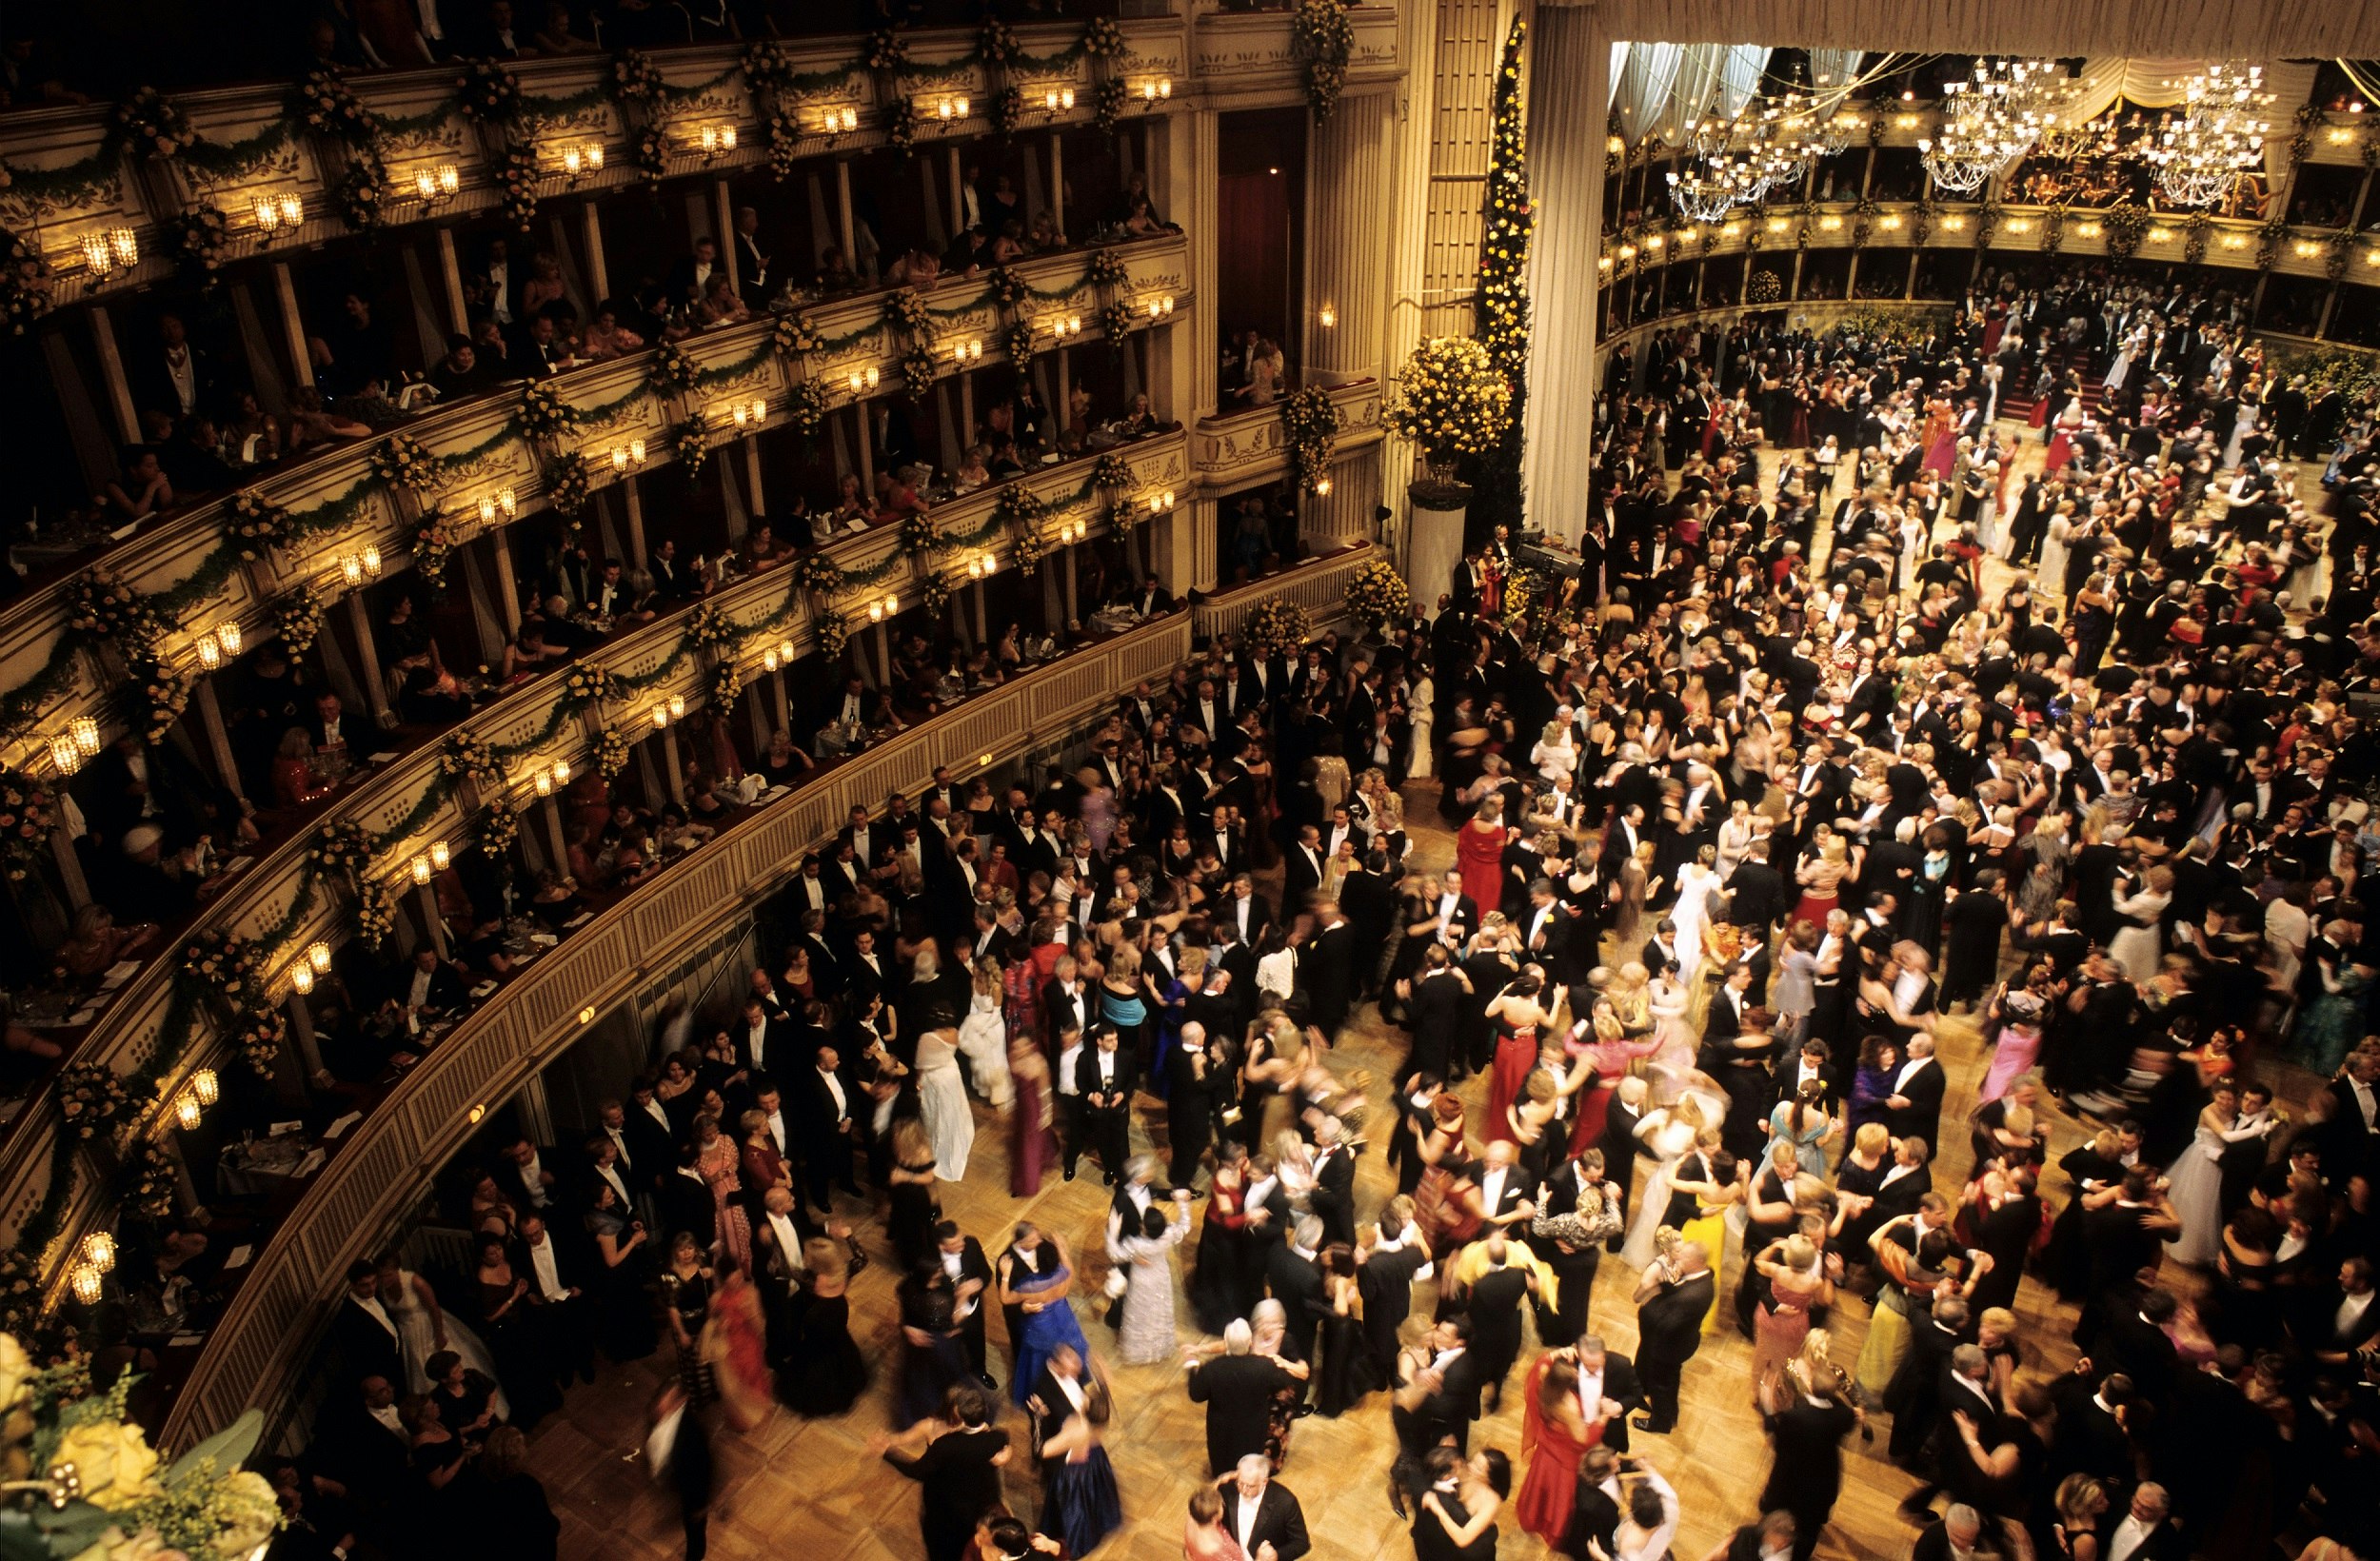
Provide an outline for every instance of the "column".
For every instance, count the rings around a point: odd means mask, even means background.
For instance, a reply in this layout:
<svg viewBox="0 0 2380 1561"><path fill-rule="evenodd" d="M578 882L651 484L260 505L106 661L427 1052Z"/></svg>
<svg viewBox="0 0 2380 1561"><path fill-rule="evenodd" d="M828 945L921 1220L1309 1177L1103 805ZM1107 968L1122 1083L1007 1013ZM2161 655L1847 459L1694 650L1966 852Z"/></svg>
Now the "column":
<svg viewBox="0 0 2380 1561"><path fill-rule="evenodd" d="M224 785L246 802L239 768L233 755L211 676L202 676L197 680L195 693L209 751Z"/></svg>
<svg viewBox="0 0 2380 1561"><path fill-rule="evenodd" d="M963 166L960 148L955 143L947 148L947 175L949 187L949 214L950 227L954 238L966 227L963 182Z"/></svg>
<svg viewBox="0 0 2380 1561"><path fill-rule="evenodd" d="M292 989L285 996L284 1004L291 1038L300 1057L307 1078L310 1080L321 1075L324 1070L309 1007L305 998Z"/></svg>
<svg viewBox="0 0 2380 1561"><path fill-rule="evenodd" d="M586 254L586 275L595 300L600 301L610 296L610 291L597 199L590 198L582 204L583 240ZM442 238L449 254L452 248L451 238L446 229L441 229ZM730 243L728 248L732 260L735 247Z"/></svg>
<svg viewBox="0 0 2380 1561"><path fill-rule="evenodd" d="M498 595L496 607L507 637L517 634L521 623L520 594L506 535L500 529L489 533L488 540L493 560L494 585Z"/></svg>
<svg viewBox="0 0 2380 1561"><path fill-rule="evenodd" d="M547 1094L541 1075L533 1074L525 1080L514 1101L515 1111L524 1130L537 1145L556 1142L554 1122Z"/></svg>
<svg viewBox="0 0 2380 1561"><path fill-rule="evenodd" d="M1050 139L1050 175L1049 207L1054 226L1062 234L1064 227L1062 131L1053 127Z"/></svg>
<svg viewBox="0 0 2380 1561"><path fill-rule="evenodd" d="M1188 154L1168 157L1169 199L1173 211L1188 213L1182 220L1191 237L1189 247L1194 297L1194 330L1204 333L1200 340L1213 342L1216 328L1211 311L1215 309L1220 267L1215 244L1220 211L1215 173L1218 158L1220 114L1209 109L1191 114L1175 114L1167 118L1168 139L1175 151ZM1220 362L1217 351L1201 350L1188 353L1191 382L1187 403L1178 403L1175 415L1188 422L1214 411L1219 402Z"/></svg>
<svg viewBox="0 0 2380 1561"><path fill-rule="evenodd" d="M1330 470L1331 493L1324 495L1308 493L1300 496L1299 534L1317 553L1332 550L1374 536L1375 514L1381 502L1381 447L1377 445L1335 460Z"/></svg>
<svg viewBox="0 0 2380 1561"><path fill-rule="evenodd" d="M348 593L346 601L357 652L360 672L376 721L385 728L393 727L396 720L387 701L384 672L379 662L376 644L362 592Z"/></svg>
<svg viewBox="0 0 2380 1561"><path fill-rule="evenodd" d="M287 263L276 263L273 267L276 293L296 383L311 388L314 382L306 334L290 270Z"/></svg>
<svg viewBox="0 0 2380 1561"><path fill-rule="evenodd" d="M757 433L739 442L743 449L745 472L749 487L749 506L755 524L766 520L766 508L762 478L762 465ZM805 539L791 539L798 543Z"/></svg>
<svg viewBox="0 0 2380 1561"><path fill-rule="evenodd" d="M738 248L733 220L732 193L728 181L723 177L714 181L714 196L718 237L717 246L727 270L731 287L741 292Z"/></svg>
<svg viewBox="0 0 2380 1561"><path fill-rule="evenodd" d="M850 166L847 159L839 159L835 165L837 211L846 264L856 273L863 269L856 241L856 228L851 191Z"/></svg>
<svg viewBox="0 0 2380 1561"><path fill-rule="evenodd" d="M441 276L450 321L450 331L464 333L469 330L468 312L452 228L442 226L436 229ZM587 207L589 228L593 226L593 206L591 202ZM600 277L600 257L594 263L596 275ZM603 291L600 281L597 285L599 297Z"/></svg>
<svg viewBox="0 0 2380 1561"><path fill-rule="evenodd" d="M1438 44L1438 0L1406 0L1397 8L1398 57L1406 66L1397 99L1388 251L1389 296L1385 307L1382 363L1393 371L1422 339L1426 313L1427 240ZM1398 515L1405 513L1402 500L1414 463L1412 448L1399 440L1383 447L1382 484ZM1202 361L1214 358L1210 350L1191 354Z"/></svg>
<svg viewBox="0 0 2380 1561"><path fill-rule="evenodd" d="M552 860L557 863L566 863L568 860L565 836L561 816L559 800L551 795L536 800L535 807L546 837L546 843ZM565 869L557 867L558 872Z"/></svg>
<svg viewBox="0 0 2380 1561"><path fill-rule="evenodd" d="M1596 290L1601 221L1610 44L1597 12L1550 6L1537 11L1529 69L1530 183L1536 213L1530 277L1533 315L1524 450L1524 490L1531 498L1528 520L1558 537L1575 538L1581 532L1593 464L1592 440L1577 435L1596 400Z"/></svg>
<svg viewBox="0 0 2380 1561"><path fill-rule="evenodd" d="M442 960L449 957L446 932L437 904L434 882L413 885L416 909L422 919L429 939Z"/></svg>
<svg viewBox="0 0 2380 1561"><path fill-rule="evenodd" d="M1309 137L1305 235L1307 319L1303 328L1305 365L1322 384L1339 384L1395 368L1382 363L1391 243L1390 144L1396 132L1393 92L1384 90L1342 97L1331 116L1316 126ZM1326 304L1335 309L1336 326L1323 328L1318 311Z"/></svg>
<svg viewBox="0 0 2380 1561"><path fill-rule="evenodd" d="M92 306L90 314L95 345L108 395L121 444L143 443L143 432L131 396L109 317L104 306Z"/></svg>
<svg viewBox="0 0 2380 1561"><path fill-rule="evenodd" d="M77 911L92 901L89 886L73 844L63 826L51 828L49 839L54 864L70 911Z"/></svg>
<svg viewBox="0 0 2380 1561"><path fill-rule="evenodd" d="M630 560L635 566L644 568L649 557L645 537L643 512L637 477L632 471L623 479L619 486L624 502Z"/></svg>

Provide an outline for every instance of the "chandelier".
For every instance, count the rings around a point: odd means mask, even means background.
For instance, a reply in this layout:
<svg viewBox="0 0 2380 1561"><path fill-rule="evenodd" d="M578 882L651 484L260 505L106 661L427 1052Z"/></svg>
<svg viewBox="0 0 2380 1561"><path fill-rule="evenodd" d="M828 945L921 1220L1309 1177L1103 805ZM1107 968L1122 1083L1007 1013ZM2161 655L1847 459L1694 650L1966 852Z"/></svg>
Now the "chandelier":
<svg viewBox="0 0 2380 1561"><path fill-rule="evenodd" d="M1736 168L1726 164L1680 174L1673 170L1667 176L1673 205L1680 215L1696 223L1715 224L1721 222L1733 207L1758 199L1756 193L1748 193Z"/></svg>
<svg viewBox="0 0 2380 1561"><path fill-rule="evenodd" d="M1946 83L1942 122L1935 135L1917 142L1925 165L1936 187L1955 194L1970 194L1991 179L2009 170L2058 128L2077 89L2051 62L1988 58L1977 62L1969 81Z"/></svg>
<svg viewBox="0 0 2380 1561"><path fill-rule="evenodd" d="M2260 161L2272 125L2264 115L2275 98L2261 89L2261 67L2214 64L2183 83L2182 111L2167 123L2153 143L2144 148L2143 156L2154 169L2158 191L2177 206L2199 207L2211 207L2225 194L2240 172Z"/></svg>

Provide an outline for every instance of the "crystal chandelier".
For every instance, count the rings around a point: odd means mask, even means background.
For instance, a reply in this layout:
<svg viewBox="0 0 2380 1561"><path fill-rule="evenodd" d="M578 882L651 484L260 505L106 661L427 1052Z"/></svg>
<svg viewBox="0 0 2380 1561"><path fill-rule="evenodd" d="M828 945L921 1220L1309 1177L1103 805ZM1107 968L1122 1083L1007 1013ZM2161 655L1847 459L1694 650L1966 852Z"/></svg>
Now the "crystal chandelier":
<svg viewBox="0 0 2380 1561"><path fill-rule="evenodd" d="M2050 62L1988 58L1977 63L1969 81L1946 83L1942 122L1936 134L1917 143L1926 167L1936 187L1955 194L1970 194L1991 179L2009 170L2038 145L2074 91Z"/></svg>
<svg viewBox="0 0 2380 1561"><path fill-rule="evenodd" d="M1740 185L1716 168L1705 168L1681 175L1673 170L1667 176L1673 205L1681 216L1697 223L1714 224L1721 222L1731 208L1744 199Z"/></svg>
<svg viewBox="0 0 2380 1561"><path fill-rule="evenodd" d="M2241 171L2259 162L2272 125L2264 115L2275 98L2261 89L2261 67L2215 64L2183 83L2182 112L2164 127L2154 143L2144 149L2145 158L2154 169L2158 191L2176 206L2209 207L2222 198Z"/></svg>

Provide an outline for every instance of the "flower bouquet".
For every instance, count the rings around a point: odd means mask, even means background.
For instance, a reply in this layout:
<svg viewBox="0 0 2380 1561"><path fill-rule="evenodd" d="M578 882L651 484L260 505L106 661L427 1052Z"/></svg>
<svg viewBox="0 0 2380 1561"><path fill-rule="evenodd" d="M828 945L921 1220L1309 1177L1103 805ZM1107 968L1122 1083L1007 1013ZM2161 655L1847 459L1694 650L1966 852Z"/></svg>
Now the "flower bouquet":
<svg viewBox="0 0 2380 1561"><path fill-rule="evenodd" d="M904 96L895 99L884 114L883 123L887 143L903 162L914 154L918 119L916 109L911 100Z"/></svg>
<svg viewBox="0 0 2380 1561"><path fill-rule="evenodd" d="M438 511L432 510L416 532L413 548L416 570L433 593L442 591L451 552L457 542L454 530Z"/></svg>
<svg viewBox="0 0 2380 1561"><path fill-rule="evenodd" d="M132 1100L122 1077L105 1065L96 1063L69 1063L61 1071L57 1085L59 1110L67 1135L82 1141L96 1141L110 1136L116 1127L128 1120L132 1110Z"/></svg>
<svg viewBox="0 0 2380 1561"><path fill-rule="evenodd" d="M1105 517L1110 531L1119 538L1129 536L1140 523L1145 513L1142 508L1127 500L1119 500L1106 506Z"/></svg>
<svg viewBox="0 0 2380 1561"><path fill-rule="evenodd" d="M740 62L750 89L757 94L768 94L786 89L797 73L794 59L784 44L772 38L746 44Z"/></svg>
<svg viewBox="0 0 2380 1561"><path fill-rule="evenodd" d="M1377 633L1411 618L1410 593L1406 583L1387 559L1377 556L1362 565L1348 582L1344 594L1350 615Z"/></svg>
<svg viewBox="0 0 2380 1561"><path fill-rule="evenodd" d="M419 492L426 489L433 480L431 458L424 446L408 436L400 433L390 435L370 453L367 463L370 474L382 484Z"/></svg>
<svg viewBox="0 0 2380 1561"><path fill-rule="evenodd" d="M673 449L688 482L698 478L710 451L709 429L705 416L698 411L677 425L672 434Z"/></svg>
<svg viewBox="0 0 2380 1561"><path fill-rule="evenodd" d="M1133 321L1133 312L1128 305L1119 300L1108 303L1098 311L1097 319L1101 330L1112 353L1120 358L1128 348Z"/></svg>
<svg viewBox="0 0 2380 1561"><path fill-rule="evenodd" d="M915 338L931 339L933 322L923 296L917 288L904 287L894 290L886 298L883 305L883 316L887 324L897 326Z"/></svg>
<svg viewBox="0 0 2380 1561"><path fill-rule="evenodd" d="M77 634L122 643L133 651L147 650L161 639L166 625L155 608L138 589L108 568L94 568L69 580L66 587L66 614L69 630Z"/></svg>
<svg viewBox="0 0 2380 1561"><path fill-rule="evenodd" d="M1393 433L1421 447L1433 483L1449 484L1461 458L1481 454L1496 446L1505 430L1511 416L1511 387L1480 342L1465 337L1432 337L1416 348L1396 377L1397 392L1383 414L1386 426Z"/></svg>
<svg viewBox="0 0 2380 1561"><path fill-rule="evenodd" d="M1090 261L1087 273L1088 281L1094 285L1109 287L1122 287L1129 282L1129 268L1123 257L1113 248L1099 250Z"/></svg>
<svg viewBox="0 0 2380 1561"><path fill-rule="evenodd" d="M1101 82L1095 89L1094 106L1094 124L1101 133L1113 133L1117 128L1130 101L1129 85L1120 77L1111 77Z"/></svg>
<svg viewBox="0 0 2380 1561"><path fill-rule="evenodd" d="M1028 531L1033 530L1048 514L1048 504L1022 482L1012 484L1000 499L1000 510L1007 521Z"/></svg>
<svg viewBox="0 0 2380 1561"><path fill-rule="evenodd" d="M986 276L987 285L994 299L1000 306L1012 308L1021 306L1029 296L1029 286L1019 273L1004 265L991 267Z"/></svg>
<svg viewBox="0 0 2380 1561"><path fill-rule="evenodd" d="M490 858L501 858L517 840L519 833L519 818L508 799L500 794L484 812L481 820L479 840L483 851Z"/></svg>
<svg viewBox="0 0 2380 1561"><path fill-rule="evenodd" d="M354 146L370 144L381 128L377 116L352 90L342 76L325 68L310 71L296 88L293 106L309 130Z"/></svg>
<svg viewBox="0 0 2380 1561"><path fill-rule="evenodd" d="M142 1220L158 1221L171 1216L176 1187L175 1167L159 1142L142 1137L130 1146L118 1175L122 1188L121 1206L123 1214Z"/></svg>
<svg viewBox="0 0 2380 1561"><path fill-rule="evenodd" d="M208 929L197 934L185 945L182 974L213 996L235 1005L249 995L262 969L262 957L254 944L237 936Z"/></svg>
<svg viewBox="0 0 2380 1561"><path fill-rule="evenodd" d="M689 391L697 386L699 371L697 365L676 343L664 341L657 347L648 375L648 385L656 391L666 394Z"/></svg>
<svg viewBox="0 0 2380 1561"><path fill-rule="evenodd" d="M228 219L219 207L200 203L167 220L166 227L175 237L171 247L185 277L204 288L214 287L230 235Z"/></svg>
<svg viewBox="0 0 2380 1561"><path fill-rule="evenodd" d="M946 610L951 598L949 587L941 576L929 574L922 589L922 603L929 620L939 622Z"/></svg>
<svg viewBox="0 0 2380 1561"><path fill-rule="evenodd" d="M1090 58L1112 59L1124 54L1126 41L1118 23L1114 19L1102 16L1092 19L1087 25L1081 39L1081 48Z"/></svg>
<svg viewBox="0 0 2380 1561"><path fill-rule="evenodd" d="M776 316L772 327L774 346L780 356L791 357L818 350L821 343L821 330L815 317L803 312L789 312Z"/></svg>
<svg viewBox="0 0 2380 1561"><path fill-rule="evenodd" d="M607 780L616 777L625 769L632 750L632 743L618 727L606 727L602 733L596 745L595 758L598 774Z"/></svg>
<svg viewBox="0 0 2380 1561"><path fill-rule="evenodd" d="M454 87L464 114L478 123L506 123L517 117L521 110L521 92L517 75L503 64L486 58L466 60Z"/></svg>
<svg viewBox="0 0 2380 1561"><path fill-rule="evenodd" d="M533 144L525 143L506 148L502 179L502 211L518 231L526 234L532 231L539 202L538 187L542 176L538 165L538 155Z"/></svg>
<svg viewBox="0 0 2380 1561"><path fill-rule="evenodd" d="M984 63L997 66L1006 64L1019 55L1020 47L1014 33L1007 25L997 17L988 17L979 32L977 55Z"/></svg>
<svg viewBox="0 0 2380 1561"><path fill-rule="evenodd" d="M1281 404L1281 420L1289 444L1291 471L1299 489L1310 490L1328 471L1339 425L1339 411L1324 388L1309 385L1291 394Z"/></svg>
<svg viewBox="0 0 2380 1561"><path fill-rule="evenodd" d="M1029 579L1037 576L1039 564L1045 555L1045 548L1037 532L1028 527L1020 531L1013 543L1013 556L1021 576Z"/></svg>
<svg viewBox="0 0 2380 1561"><path fill-rule="evenodd" d="M1036 352L1037 337L1031 324L1019 320L1006 327L1003 333L1004 349L1013 366L1021 369L1030 364Z"/></svg>
<svg viewBox="0 0 2380 1561"><path fill-rule="evenodd" d="M895 27L880 28L870 35L864 62L869 69L883 71L896 70L908 61L908 49L906 40Z"/></svg>
<svg viewBox="0 0 2380 1561"><path fill-rule="evenodd" d="M659 99L665 84L662 71L645 54L636 49L623 49L613 55L611 91L619 101L648 105Z"/></svg>
<svg viewBox="0 0 2380 1561"><path fill-rule="evenodd" d="M243 562L261 562L269 548L285 545L289 536L289 511L252 491L243 491L235 496L231 505L230 533L241 544L240 556Z"/></svg>
<svg viewBox="0 0 2380 1561"><path fill-rule="evenodd" d="M35 863L48 855L48 836L54 820L54 799L49 790L21 770L0 770L0 870L10 881L23 880Z"/></svg>
<svg viewBox="0 0 2380 1561"><path fill-rule="evenodd" d="M324 607L321 598L310 583L302 583L290 591L275 599L272 607L277 631L288 656L300 657L313 647L320 634L324 619Z"/></svg>
<svg viewBox="0 0 2380 1561"><path fill-rule="evenodd" d="M356 935L367 950L377 950L393 931L395 920L395 904L390 889L376 879L359 879L356 913Z"/></svg>
<svg viewBox="0 0 2380 1561"><path fill-rule="evenodd" d="M142 86L117 105L114 115L116 131L128 145L148 158L169 162L196 142L197 134L181 110L151 87Z"/></svg>
<svg viewBox="0 0 2380 1561"><path fill-rule="evenodd" d="M188 672L168 666L153 658L142 656L129 664L130 723L143 730L149 742L163 741L186 709L194 691L194 678Z"/></svg>
<svg viewBox="0 0 2380 1561"><path fill-rule="evenodd" d="M840 656L847 643L849 633L849 624L843 615L830 609L820 614L815 622L815 634L821 651L830 659Z"/></svg>
<svg viewBox="0 0 2380 1561"><path fill-rule="evenodd" d="M575 518L586 508L591 497L590 472L585 458L580 453L573 451L563 454L547 466L544 476L549 508L573 523L568 529L576 530Z"/></svg>
<svg viewBox="0 0 2380 1561"><path fill-rule="evenodd" d="M349 820L331 820L319 829L308 854L318 872L327 875L346 875L351 879L360 879L367 873L374 843L374 834L365 825ZM442 755L441 763L444 768L446 758Z"/></svg>
<svg viewBox="0 0 2380 1561"><path fill-rule="evenodd" d="M716 651L730 645L739 635L739 627L733 619L714 602L704 602L696 607L689 622L688 636L696 647L708 651Z"/></svg>
<svg viewBox="0 0 2380 1561"><path fill-rule="evenodd" d="M1307 98L1318 118L1328 117L1344 84L1354 43L1346 0L1299 0L1292 17L1291 53L1306 67Z"/></svg>
<svg viewBox="0 0 2380 1561"><path fill-rule="evenodd" d="M799 558L793 565L793 578L797 585L825 600L843 588L843 572L822 551L811 551Z"/></svg>
<svg viewBox="0 0 2380 1561"><path fill-rule="evenodd" d="M550 382L532 380L524 385L519 423L530 437L559 440L575 434L580 426L580 415ZM665 343L661 353L665 356L678 350Z"/></svg>
<svg viewBox="0 0 2380 1561"><path fill-rule="evenodd" d="M1260 603L1250 615L1241 631L1240 640L1252 653L1270 659L1296 660L1301 653L1312 630L1303 607L1287 598L1276 596Z"/></svg>
<svg viewBox="0 0 2380 1561"><path fill-rule="evenodd" d="M937 370L937 361L929 345L913 345L902 354L902 366L905 395L913 406L922 406L930 396Z"/></svg>
<svg viewBox="0 0 2380 1561"><path fill-rule="evenodd" d="M563 701L571 707L583 707L600 701L620 699L622 691L619 679L596 662L575 663L565 672L562 693Z"/></svg>
<svg viewBox="0 0 2380 1561"><path fill-rule="evenodd" d="M789 425L805 438L813 437L823 425L827 409L824 394L814 382L806 380L794 382L786 396L786 408Z"/></svg>
<svg viewBox="0 0 2380 1561"><path fill-rule="evenodd" d="M491 782L501 785L504 775L490 744L485 740L465 730L447 736L442 743L438 761L441 773L448 777L467 779L476 784Z"/></svg>
<svg viewBox="0 0 2380 1561"><path fill-rule="evenodd" d="M901 550L914 560L929 556L941 547L941 540L929 516L922 514L912 514L902 523L898 540Z"/></svg>
<svg viewBox="0 0 2380 1561"><path fill-rule="evenodd" d="M709 699L712 711L717 715L724 715L732 708L744 691L743 676L739 666L733 660L723 660L713 670Z"/></svg>

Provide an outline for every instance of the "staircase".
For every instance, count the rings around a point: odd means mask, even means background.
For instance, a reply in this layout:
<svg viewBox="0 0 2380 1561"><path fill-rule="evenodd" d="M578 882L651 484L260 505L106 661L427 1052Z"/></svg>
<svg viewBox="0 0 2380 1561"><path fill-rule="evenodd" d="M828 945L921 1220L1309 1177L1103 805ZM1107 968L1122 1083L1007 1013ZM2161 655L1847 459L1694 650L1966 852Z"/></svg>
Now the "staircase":
<svg viewBox="0 0 2380 1561"><path fill-rule="evenodd" d="M2030 421L2045 386L2056 386L2071 369L2078 372L2084 385L2085 410L2097 416L2106 397L2100 384L2106 370L2094 367L2088 348L2060 343L2051 350L2038 376L2020 392L2003 392L1998 417L2022 422Z"/></svg>

